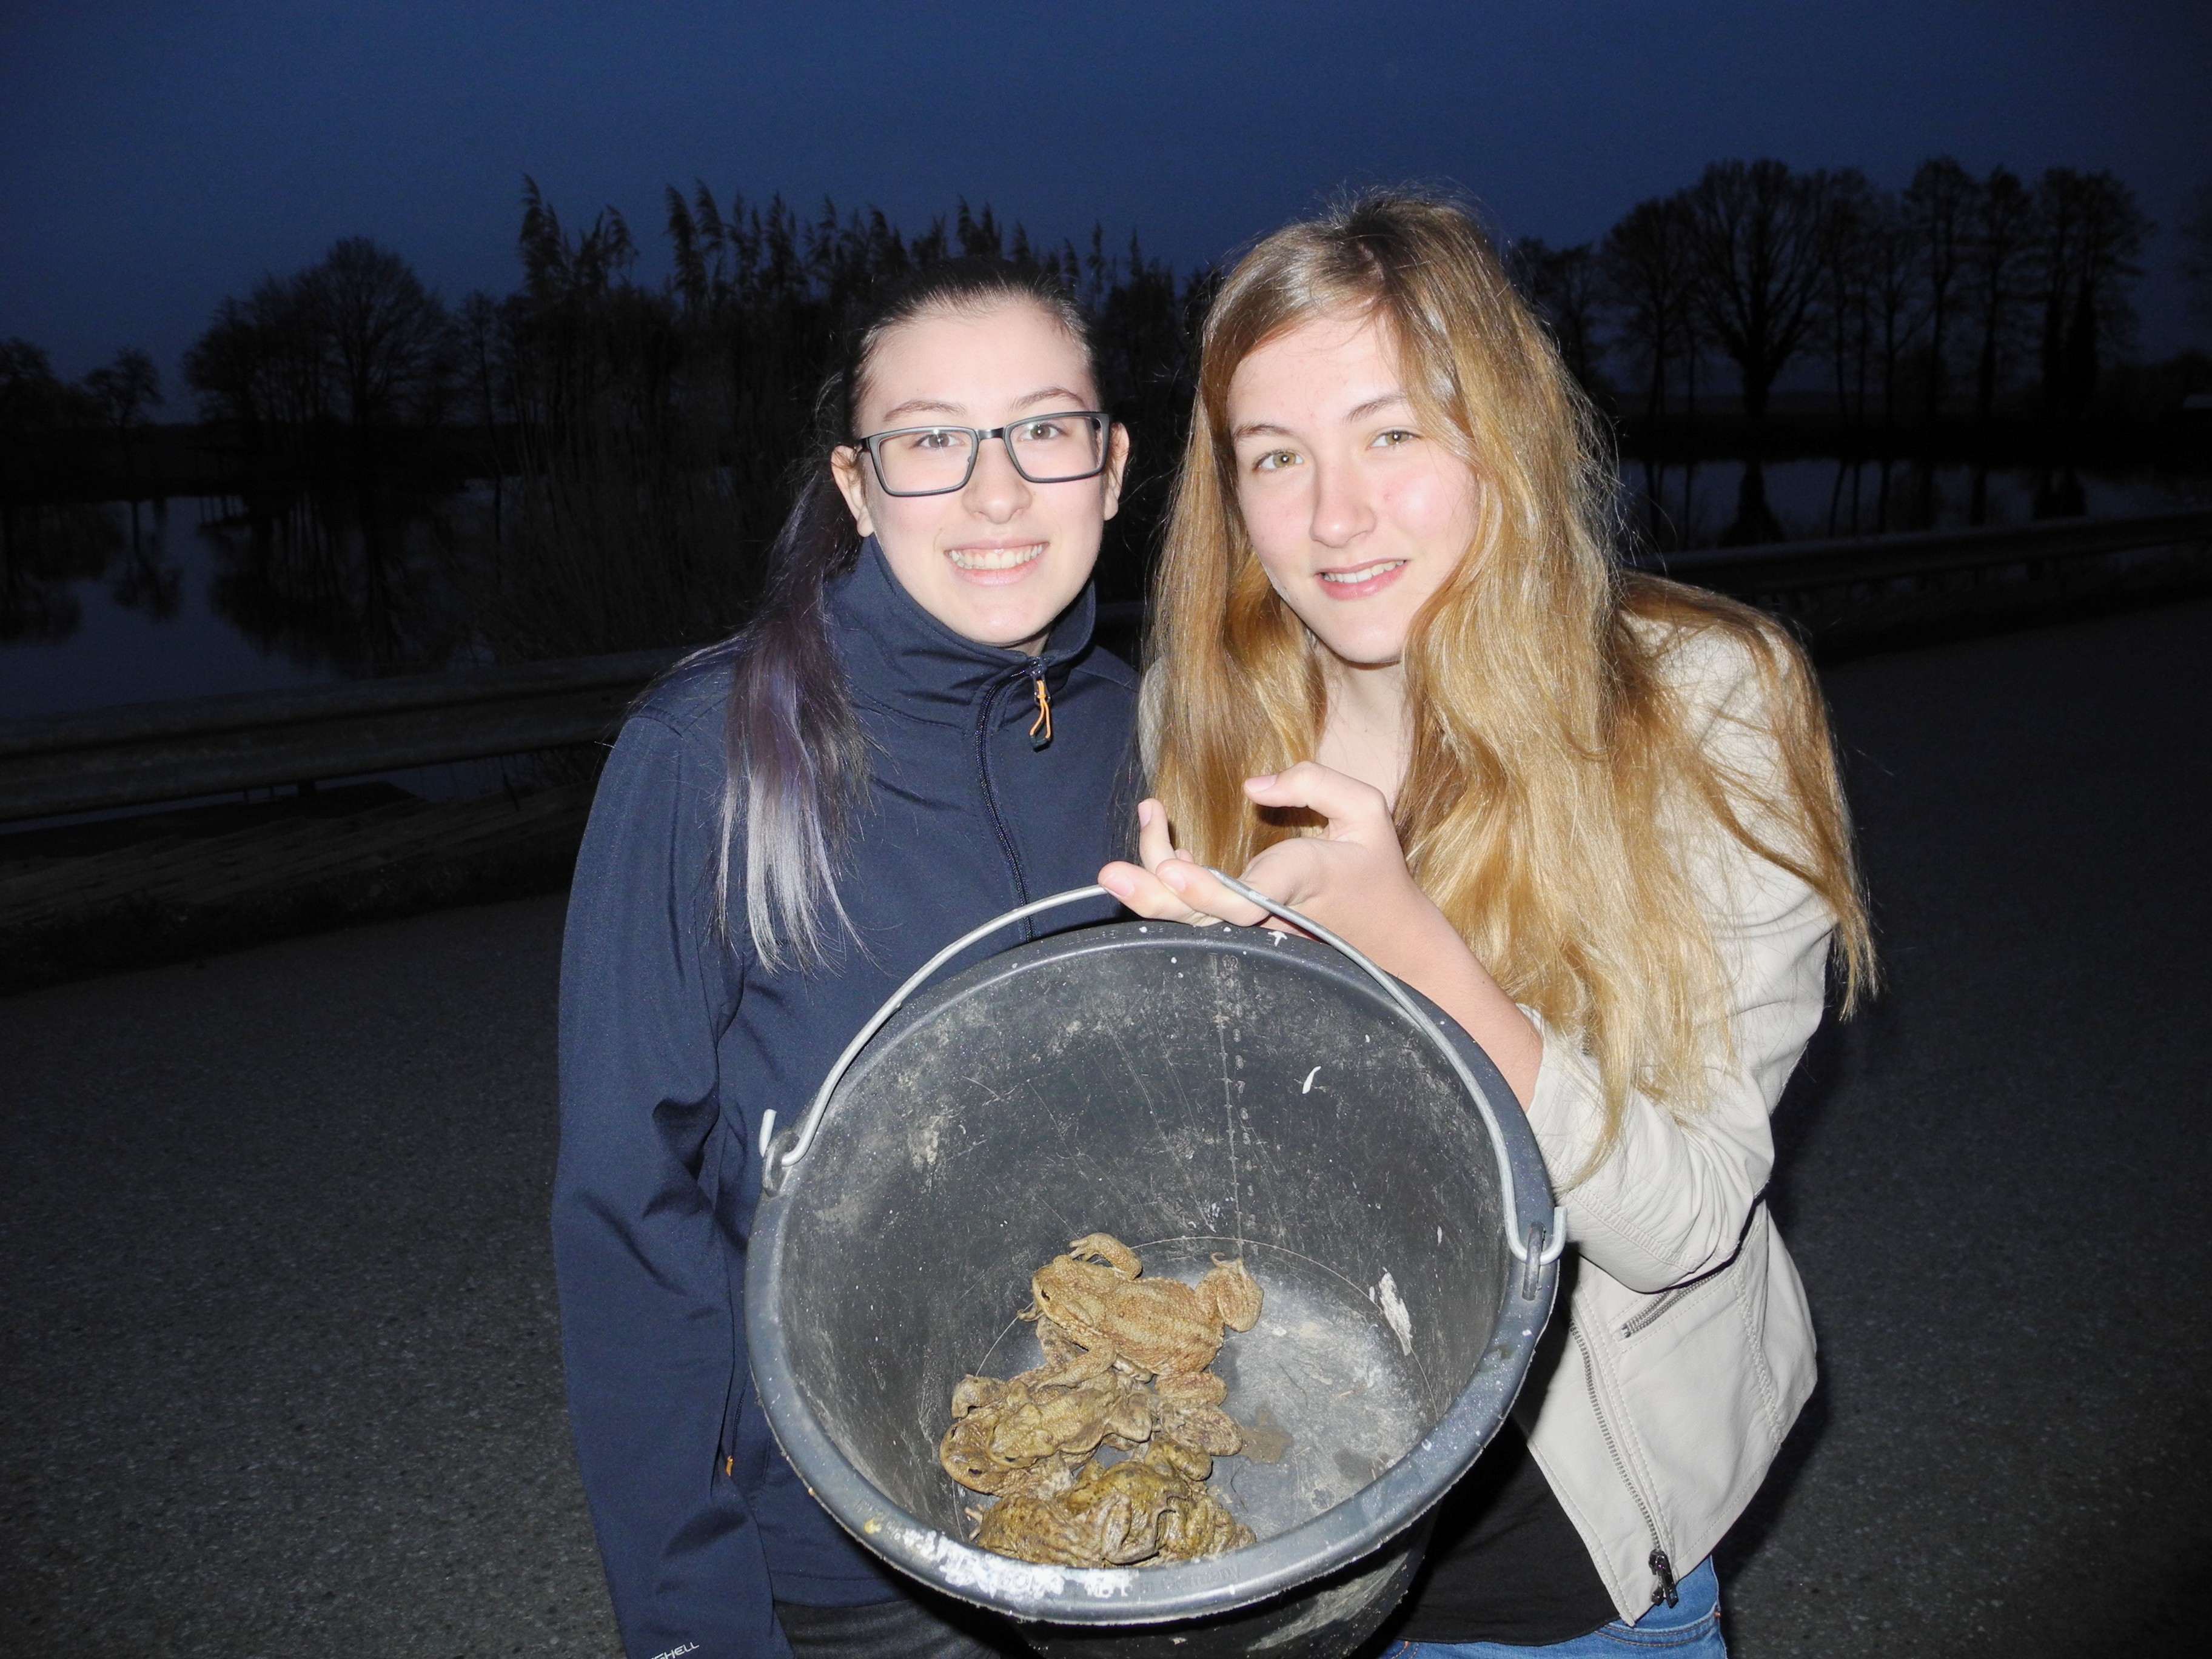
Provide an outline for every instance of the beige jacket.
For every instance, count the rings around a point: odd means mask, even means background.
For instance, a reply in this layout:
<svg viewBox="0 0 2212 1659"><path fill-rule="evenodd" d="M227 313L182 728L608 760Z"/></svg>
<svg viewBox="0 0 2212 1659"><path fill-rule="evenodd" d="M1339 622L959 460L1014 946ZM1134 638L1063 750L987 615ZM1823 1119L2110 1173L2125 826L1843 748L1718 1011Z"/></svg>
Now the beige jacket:
<svg viewBox="0 0 2212 1659"><path fill-rule="evenodd" d="M1715 1065L1707 1109L1685 1127L1651 1101L1632 1097L1617 1146L1589 1178L1571 1187L1603 1125L1596 1066L1572 1043L1548 1030L1529 1118L1566 1210L1569 1239L1578 1255L1557 1367L1522 1396L1515 1416L1626 1620L1648 1611L1667 1577L1686 1573L1709 1553L1749 1502L1815 1381L1814 1338L1802 1285L1761 1199L1775 1156L1768 1117L1821 1016L1832 917L1803 883L1714 831L1692 851L1690 865L1732 979L1732 1061ZM1707 750L1756 775L1766 770L1756 672L1738 648L1705 636L1678 650L1676 683L1706 714Z"/></svg>
<svg viewBox="0 0 2212 1659"><path fill-rule="evenodd" d="M1569 1238L1578 1254L1557 1367L1525 1389L1514 1414L1625 1620L1639 1618L1654 1602L1662 1555L1668 1578L1688 1571L1708 1554L1749 1502L1814 1382L1814 1340L1802 1286L1761 1200L1774 1159L1768 1116L1821 1016L1832 917L1804 884L1715 832L1691 851L1691 866L1733 980L1733 1063L1716 1066L1707 1111L1686 1127L1651 1101L1632 1098L1616 1147L1589 1179L1568 1188L1602 1127L1602 1096L1595 1063L1527 1009L1545 1035L1544 1054L1528 1116L1567 1213ZM1676 647L1670 680L1705 715L1706 747L1753 777L1769 771L1756 670L1738 647L1707 634ZM1140 722L1148 770L1153 760L1158 674L1146 675Z"/></svg>

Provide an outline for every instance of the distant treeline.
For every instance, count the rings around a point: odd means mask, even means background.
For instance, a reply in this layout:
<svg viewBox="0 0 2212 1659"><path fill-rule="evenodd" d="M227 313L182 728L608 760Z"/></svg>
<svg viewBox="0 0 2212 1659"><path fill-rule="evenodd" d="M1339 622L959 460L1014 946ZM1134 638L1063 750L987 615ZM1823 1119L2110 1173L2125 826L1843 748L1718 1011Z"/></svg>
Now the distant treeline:
<svg viewBox="0 0 2212 1659"><path fill-rule="evenodd" d="M880 278L956 253L995 253L1059 271L1097 319L1104 396L1137 439L1133 485L1101 568L1109 595L1134 595L1188 413L1196 333L1217 280L1210 269L1179 276L1139 245L1045 243L965 204L910 237L875 210L801 216L779 197L760 204L667 190L663 207L672 274L641 281L632 229L612 208L574 228L526 179L517 290L446 305L398 254L362 237L341 240L317 264L224 300L182 366L203 422L199 451L237 491L282 483L483 480L482 520L455 531L454 577L492 653L532 657L713 636L744 612L842 316ZM2212 361L2195 352L2152 370L2124 364L2136 325L2130 293L2154 231L2128 187L2111 174L2054 167L2030 184L2002 167L1980 178L1939 157L1889 192L1854 170L1798 172L1774 161L1715 163L1685 190L1635 204L1601 240L1560 249L1528 239L1509 250L1513 268L1581 380L1644 453L1727 428L1753 456L1769 441L1778 388L1817 387L1826 442L1888 453L1966 428L1988 443L2139 419L2212 384ZM34 495L95 447L107 477L143 468L149 423L163 395L152 361L135 349L71 385L28 342L0 341L0 498ZM2199 302L2212 307L2212 196L2182 226Z"/></svg>
<svg viewBox="0 0 2212 1659"><path fill-rule="evenodd" d="M574 236L526 180L520 290L504 300L477 292L450 311L398 255L360 237L340 240L319 264L224 301L183 366L202 416L257 449L318 453L376 430L518 421L536 429L598 416L617 383L632 383L629 417L720 361L732 422L805 394L848 301L880 277L952 253L988 251L1061 270L1097 310L1125 396L1142 396L1179 378L1211 279L1203 270L1181 282L1136 246L1109 256L1097 228L1086 248L1042 246L965 205L909 240L878 210L803 219L779 197L762 207L667 191L665 221L674 272L659 286L635 281L636 243L621 214L609 209ZM1878 190L1856 169L1796 171L1776 161L1713 163L1693 185L1634 204L1601 239L1559 249L1531 238L1511 247L1513 267L1586 386L1629 415L1693 414L1721 392L1756 421L1786 372L1820 364L1835 416L1890 427L1966 410L1984 419L2006 407L2080 419L2134 339L2130 288L2154 229L2128 186L2109 173L2052 167L2031 184L2001 166L1978 179L1950 157L1924 162L1901 191ZM146 354L128 350L75 386L58 380L39 349L18 339L0 343L0 432L109 424L126 433L162 401ZM2212 305L2212 186L2180 228L2187 278Z"/></svg>
<svg viewBox="0 0 2212 1659"><path fill-rule="evenodd" d="M1858 169L1798 172L1774 161L1715 163L1689 188L1636 204L1600 240L1556 249L1532 239L1512 249L1517 275L1583 383L1650 418L1697 411L1702 369L1727 364L1745 417L1759 421L1785 370L1818 362L1832 392L1833 415L1855 425L1927 424L1962 408L1985 423L2006 406L2075 422L2092 410L2109 368L2133 345L2136 317L2129 291L2153 228L2129 187L2110 173L2051 168L2032 185L2002 166L1978 179L1952 157L1924 161L1901 191L1878 190ZM2212 201L2184 229L2193 243L2212 245ZM2201 262L2190 269L2195 284L2212 297Z"/></svg>

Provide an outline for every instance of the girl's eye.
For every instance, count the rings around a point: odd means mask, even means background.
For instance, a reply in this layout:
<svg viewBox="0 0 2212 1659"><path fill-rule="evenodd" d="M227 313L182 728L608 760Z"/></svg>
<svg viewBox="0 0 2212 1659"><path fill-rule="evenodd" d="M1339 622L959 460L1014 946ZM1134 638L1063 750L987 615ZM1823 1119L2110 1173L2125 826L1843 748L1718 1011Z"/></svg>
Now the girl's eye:
<svg viewBox="0 0 2212 1659"><path fill-rule="evenodd" d="M1395 448L1415 439L1419 434L1406 429L1390 429L1377 435L1370 447L1389 449Z"/></svg>
<svg viewBox="0 0 2212 1659"><path fill-rule="evenodd" d="M1277 471L1298 464L1300 459L1295 453L1284 449L1267 451L1255 459L1253 471L1263 472Z"/></svg>
<svg viewBox="0 0 2212 1659"><path fill-rule="evenodd" d="M1025 423L1015 430L1015 437L1018 442L1040 442L1051 441L1063 435L1063 429L1059 422L1048 421L1042 421Z"/></svg>

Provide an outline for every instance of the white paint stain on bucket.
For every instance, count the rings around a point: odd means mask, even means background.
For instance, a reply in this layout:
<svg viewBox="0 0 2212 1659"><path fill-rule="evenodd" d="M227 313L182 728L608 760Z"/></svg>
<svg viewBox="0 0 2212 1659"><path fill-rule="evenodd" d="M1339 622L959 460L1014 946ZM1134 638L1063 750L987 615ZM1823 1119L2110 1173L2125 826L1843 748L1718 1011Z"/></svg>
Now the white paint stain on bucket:
<svg viewBox="0 0 2212 1659"><path fill-rule="evenodd" d="M1391 1274L1386 1270L1381 1277L1375 1296L1385 1320L1399 1340L1402 1352L1409 1357L1412 1352L1412 1323L1409 1313L1397 1290Z"/></svg>

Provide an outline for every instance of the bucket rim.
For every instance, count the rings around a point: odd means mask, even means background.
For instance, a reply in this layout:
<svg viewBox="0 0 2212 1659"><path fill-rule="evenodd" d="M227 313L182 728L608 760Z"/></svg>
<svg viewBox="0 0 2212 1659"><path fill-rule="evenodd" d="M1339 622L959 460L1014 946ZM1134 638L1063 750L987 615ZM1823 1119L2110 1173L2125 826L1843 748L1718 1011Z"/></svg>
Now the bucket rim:
<svg viewBox="0 0 2212 1659"><path fill-rule="evenodd" d="M1559 1261L1506 1258L1505 1291L1480 1363L1452 1404L1419 1441L1366 1486L1316 1516L1250 1546L1196 1561L1122 1568L1074 1568L1029 1563L979 1548L909 1513L859 1472L816 1418L793 1376L779 1297L787 1220L806 1188L802 1162L786 1185L759 1200L748 1250L744 1322L754 1388L778 1444L817 1501L865 1548L928 1587L1024 1621L1074 1625L1154 1624L1201 1618L1267 1601L1366 1559L1421 1519L1471 1466L1502 1425L1524 1380L1558 1293ZM1141 948L1267 952L1343 984L1425 1041L1360 971L1331 949L1291 935L1152 921L1077 928L1000 951L921 993L872 1040L836 1091L842 1098L906 1030L998 979L1097 951ZM1553 1195L1532 1129L1486 1053L1434 1004L1407 987L1493 1101L1513 1106L1491 1114L1504 1134L1516 1206L1523 1214L1552 1214Z"/></svg>

